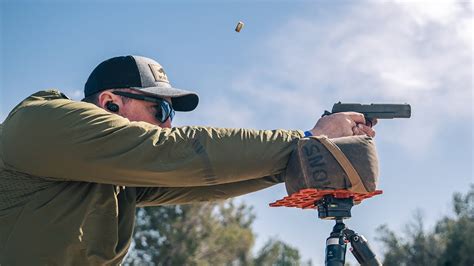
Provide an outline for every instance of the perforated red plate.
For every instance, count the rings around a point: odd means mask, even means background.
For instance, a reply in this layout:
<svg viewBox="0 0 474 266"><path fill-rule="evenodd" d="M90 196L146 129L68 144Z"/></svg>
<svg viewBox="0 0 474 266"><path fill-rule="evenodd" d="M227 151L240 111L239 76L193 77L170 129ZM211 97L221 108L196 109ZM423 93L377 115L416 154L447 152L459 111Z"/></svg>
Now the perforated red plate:
<svg viewBox="0 0 474 266"><path fill-rule="evenodd" d="M363 200L383 193L383 190L378 190L365 194L361 193L357 193L351 192L347 190L327 190L307 189L303 189L298 192L292 194L274 202L269 204L271 208L272 207L293 207L305 209L316 209L315 202L321 199L326 195L332 195L336 198L345 198L354 197L354 202L360 202Z"/></svg>

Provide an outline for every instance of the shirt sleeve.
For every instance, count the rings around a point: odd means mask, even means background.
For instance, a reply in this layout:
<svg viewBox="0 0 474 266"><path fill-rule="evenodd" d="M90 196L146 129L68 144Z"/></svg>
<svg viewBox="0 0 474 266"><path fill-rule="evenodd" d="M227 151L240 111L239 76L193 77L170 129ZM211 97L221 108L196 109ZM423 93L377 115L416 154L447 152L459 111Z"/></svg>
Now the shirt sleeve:
<svg viewBox="0 0 474 266"><path fill-rule="evenodd" d="M72 101L68 99L49 99L40 95L33 95L18 106L7 118L3 126L1 152L5 166L14 170L54 180L66 180L92 182L137 187L190 187L211 186L255 179L280 173L285 169L290 154L295 146L296 140L303 136L303 131L233 129L202 127L190 127L162 128L143 122L133 122L88 103Z"/></svg>
<svg viewBox="0 0 474 266"><path fill-rule="evenodd" d="M163 205L186 204L189 203L213 201L224 200L256 191L267 188L284 181L282 175L275 175L261 178L219 185L195 187L161 187L157 188L153 187L143 188L136 188L137 200L137 206L141 207Z"/></svg>

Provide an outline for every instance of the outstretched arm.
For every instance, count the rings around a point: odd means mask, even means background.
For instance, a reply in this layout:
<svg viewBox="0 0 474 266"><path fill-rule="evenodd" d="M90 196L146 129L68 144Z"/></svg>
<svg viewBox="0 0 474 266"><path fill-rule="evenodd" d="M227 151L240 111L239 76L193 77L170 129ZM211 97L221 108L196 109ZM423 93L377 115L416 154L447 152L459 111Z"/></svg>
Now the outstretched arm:
<svg viewBox="0 0 474 266"><path fill-rule="evenodd" d="M274 185L284 181L282 175L275 175L266 177L232 183L211 186L189 187L163 187L157 188L153 187L145 188L136 188L137 198L137 206L141 207L162 205L179 204L183 204L208 201L223 200L260 190Z"/></svg>

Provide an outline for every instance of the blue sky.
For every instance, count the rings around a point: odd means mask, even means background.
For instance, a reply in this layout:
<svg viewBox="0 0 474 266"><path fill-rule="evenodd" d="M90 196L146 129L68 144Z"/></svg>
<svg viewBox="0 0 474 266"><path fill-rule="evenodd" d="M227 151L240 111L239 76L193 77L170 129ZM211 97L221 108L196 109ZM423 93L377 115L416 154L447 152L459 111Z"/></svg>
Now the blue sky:
<svg viewBox="0 0 474 266"><path fill-rule="evenodd" d="M377 127L377 143L380 162L380 187L385 193L356 207L348 225L368 237L375 249L380 253L380 244L374 240L376 227L384 223L401 233L416 209L422 210L428 227L443 215L450 214L451 193L467 191L469 184L474 183L473 166L473 7L470 1L252 1L203 2L171 1L16 1L2 0L1 4L0 67L0 122L21 99L39 90L57 88L77 100L81 99L83 86L91 70L101 61L114 56L132 54L154 58L164 66L170 80L175 87L197 91L201 98L199 107L193 113L177 113L175 125L203 125L223 127L310 129L323 111L337 101L371 103L411 103L413 111L412 119L381 121ZM324 241L334 224L318 220L316 212L281 208L269 208L267 204L286 195L283 184L238 199L254 206L257 216L254 229L258 234L257 247L270 237L275 236L298 248L306 259L311 258L316 265L323 263ZM239 19L246 24L240 34L233 31Z"/></svg>

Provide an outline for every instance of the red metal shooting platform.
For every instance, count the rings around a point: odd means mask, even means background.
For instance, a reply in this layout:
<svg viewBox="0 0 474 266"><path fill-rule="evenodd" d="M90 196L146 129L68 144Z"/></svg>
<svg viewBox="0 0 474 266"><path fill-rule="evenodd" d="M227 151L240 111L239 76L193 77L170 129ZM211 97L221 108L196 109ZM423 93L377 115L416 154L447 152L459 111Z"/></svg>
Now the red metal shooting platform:
<svg viewBox="0 0 474 266"><path fill-rule="evenodd" d="M348 198L353 197L355 202L359 203L363 200L383 193L383 190L376 190L372 192L366 193L357 193L351 192L347 190L327 190L307 189L303 189L298 192L292 194L274 202L269 204L271 208L272 207L293 207L305 209L317 209L317 205L316 207L314 203L321 199L326 195L332 195L336 198Z"/></svg>

